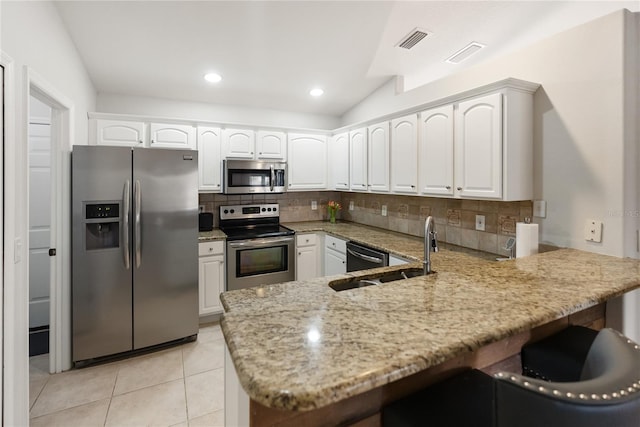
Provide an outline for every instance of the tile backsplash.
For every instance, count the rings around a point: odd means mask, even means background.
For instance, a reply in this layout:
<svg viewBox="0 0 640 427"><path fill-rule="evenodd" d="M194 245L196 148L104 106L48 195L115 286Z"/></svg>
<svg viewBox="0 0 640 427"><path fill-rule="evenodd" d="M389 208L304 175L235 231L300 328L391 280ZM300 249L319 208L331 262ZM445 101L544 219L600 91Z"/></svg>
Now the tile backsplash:
<svg viewBox="0 0 640 427"><path fill-rule="evenodd" d="M532 201L506 202L451 199L410 196L328 191L292 192L275 195L242 195L200 194L200 205L204 205L205 211L214 213L214 225L218 225L219 205L258 203L280 203L281 222L315 221L328 219L327 202L334 199L342 204L342 210L338 212L337 218L399 232L416 236L424 236L424 221L429 214L434 217L439 240L449 243L497 254L509 255L503 248L508 238L515 236L515 223L532 217ZM483 215L485 219L485 231L475 230L476 215ZM317 209L312 211L312 201L317 201ZM387 210L387 216L382 216L383 205ZM349 210L349 202L354 203L354 210Z"/></svg>

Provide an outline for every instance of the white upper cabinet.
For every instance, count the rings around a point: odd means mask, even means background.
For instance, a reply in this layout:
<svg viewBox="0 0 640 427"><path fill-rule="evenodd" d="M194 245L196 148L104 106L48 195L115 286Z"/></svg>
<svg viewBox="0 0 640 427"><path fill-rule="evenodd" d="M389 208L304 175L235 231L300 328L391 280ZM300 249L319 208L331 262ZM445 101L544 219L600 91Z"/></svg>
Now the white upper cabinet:
<svg viewBox="0 0 640 427"><path fill-rule="evenodd" d="M195 128L190 125L171 124L159 123L150 123L150 148L169 148L192 149L196 149L196 135Z"/></svg>
<svg viewBox="0 0 640 427"><path fill-rule="evenodd" d="M452 196L454 191L454 177L453 173L454 161L454 151L453 128L454 124L453 105L447 105L425 111L420 114L420 154L419 158L420 172L420 190L423 195Z"/></svg>
<svg viewBox="0 0 640 427"><path fill-rule="evenodd" d="M364 128L354 130L349 133L350 161L350 186L351 190L362 191L366 191L368 182L367 167L368 160L367 157L367 129Z"/></svg>
<svg viewBox="0 0 640 427"><path fill-rule="evenodd" d="M140 146L144 146L145 138L145 122L100 119L93 120L89 124L95 126L95 133L90 132L90 137L95 134L95 145L118 146L126 146L131 147Z"/></svg>
<svg viewBox="0 0 640 427"><path fill-rule="evenodd" d="M340 134L334 135L329 142L329 158L330 180L332 188L339 190L349 190L349 134L345 132Z"/></svg>
<svg viewBox="0 0 640 427"><path fill-rule="evenodd" d="M239 129L225 128L222 132L222 148L223 158L246 159L254 159L255 153L255 131L247 129Z"/></svg>
<svg viewBox="0 0 640 427"><path fill-rule="evenodd" d="M418 128L417 115L413 114L391 120L391 191L399 193L417 194L418 190Z"/></svg>
<svg viewBox="0 0 640 427"><path fill-rule="evenodd" d="M327 137L322 135L290 133L288 136L288 190L327 190Z"/></svg>
<svg viewBox="0 0 640 427"><path fill-rule="evenodd" d="M217 127L198 126L197 130L197 134L199 173L199 191L208 192L217 192L221 191L221 129Z"/></svg>
<svg viewBox="0 0 640 427"><path fill-rule="evenodd" d="M455 131L454 135L455 163L455 194L460 197L501 199L502 192L502 93L497 93L458 103L455 114Z"/></svg>
<svg viewBox="0 0 640 427"><path fill-rule="evenodd" d="M389 122L383 122L368 127L368 186L369 190L379 192L388 192L390 187L389 158Z"/></svg>
<svg viewBox="0 0 640 427"><path fill-rule="evenodd" d="M263 130L257 132L256 143L256 159L285 160L287 151L287 142L286 133L275 131L261 131Z"/></svg>

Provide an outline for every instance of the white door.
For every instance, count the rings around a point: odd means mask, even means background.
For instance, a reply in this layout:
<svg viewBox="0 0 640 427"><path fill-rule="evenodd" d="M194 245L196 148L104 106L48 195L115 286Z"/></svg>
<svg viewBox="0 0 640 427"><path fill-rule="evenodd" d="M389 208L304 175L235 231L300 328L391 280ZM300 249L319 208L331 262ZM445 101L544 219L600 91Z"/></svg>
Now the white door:
<svg viewBox="0 0 640 427"><path fill-rule="evenodd" d="M49 325L50 281L50 260L48 252L50 243L51 209L51 108L31 96L30 103L29 136L28 144L29 154L29 329L37 328Z"/></svg>
<svg viewBox="0 0 640 427"><path fill-rule="evenodd" d="M417 116L414 114L395 119L391 121L391 173L392 191L400 193L416 194L418 190L418 139Z"/></svg>
<svg viewBox="0 0 640 427"><path fill-rule="evenodd" d="M288 188L292 190L327 190L327 137L322 135L296 134L292 133L288 135Z"/></svg>
<svg viewBox="0 0 640 427"><path fill-rule="evenodd" d="M284 132L270 131L258 131L256 141L257 158L261 159L286 160L286 135Z"/></svg>
<svg viewBox="0 0 640 427"><path fill-rule="evenodd" d="M420 166L420 189L422 194L452 196L454 192L454 179L453 168L454 164L453 113L453 104L440 107L425 111L421 113L420 154L419 162Z"/></svg>
<svg viewBox="0 0 640 427"><path fill-rule="evenodd" d="M364 191L368 190L367 167L367 128L362 128L360 129L354 130L349 133L350 159L350 186L351 190Z"/></svg>
<svg viewBox="0 0 640 427"><path fill-rule="evenodd" d="M222 134L223 140L223 158L252 159L254 158L255 139L255 133L253 130L235 129L228 128L223 130Z"/></svg>
<svg viewBox="0 0 640 427"><path fill-rule="evenodd" d="M325 275L328 276L346 273L346 256L339 252L333 250L329 248L325 248Z"/></svg>
<svg viewBox="0 0 640 427"><path fill-rule="evenodd" d="M301 247L297 248L297 262L296 271L297 280L308 280L319 276L318 271L317 258L318 250L316 245L311 246Z"/></svg>
<svg viewBox="0 0 640 427"><path fill-rule="evenodd" d="M455 116L455 130L454 134L455 144L455 169L456 195L462 197L474 197L499 199L502 195L502 94L498 93L459 103Z"/></svg>
<svg viewBox="0 0 640 427"><path fill-rule="evenodd" d="M199 191L216 192L221 191L221 128L198 126L197 131L198 159L199 169Z"/></svg>
<svg viewBox="0 0 640 427"><path fill-rule="evenodd" d="M335 189L340 190L349 190L349 136L347 132L333 136L330 142L329 158L331 175L330 181Z"/></svg>
<svg viewBox="0 0 640 427"><path fill-rule="evenodd" d="M368 187L370 191L388 192L390 187L389 158L389 121L377 124L368 127Z"/></svg>
<svg viewBox="0 0 640 427"><path fill-rule="evenodd" d="M165 148L188 149L196 149L196 136L195 127L188 125L169 124L155 123L150 123L150 148Z"/></svg>

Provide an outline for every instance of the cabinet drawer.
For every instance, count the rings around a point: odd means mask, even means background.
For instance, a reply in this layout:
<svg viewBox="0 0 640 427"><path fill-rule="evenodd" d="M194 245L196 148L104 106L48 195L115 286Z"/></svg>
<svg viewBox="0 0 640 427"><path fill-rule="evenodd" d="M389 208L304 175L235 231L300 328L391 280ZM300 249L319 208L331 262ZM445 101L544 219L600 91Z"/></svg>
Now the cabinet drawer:
<svg viewBox="0 0 640 427"><path fill-rule="evenodd" d="M207 242L199 243L198 248L199 246L199 256L219 255L224 253L224 241L211 241Z"/></svg>
<svg viewBox="0 0 640 427"><path fill-rule="evenodd" d="M330 235L326 235L325 240L325 246L332 249L337 251L343 254L346 254L346 241L343 240Z"/></svg>
<svg viewBox="0 0 640 427"><path fill-rule="evenodd" d="M311 246L316 245L317 241L317 235L315 234L297 234L296 237L296 243L297 247Z"/></svg>

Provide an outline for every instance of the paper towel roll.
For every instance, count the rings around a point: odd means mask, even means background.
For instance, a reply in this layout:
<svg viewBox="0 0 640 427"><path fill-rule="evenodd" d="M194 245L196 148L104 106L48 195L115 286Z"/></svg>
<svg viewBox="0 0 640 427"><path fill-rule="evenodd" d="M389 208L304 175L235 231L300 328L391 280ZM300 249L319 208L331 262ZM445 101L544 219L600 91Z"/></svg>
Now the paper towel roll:
<svg viewBox="0 0 640 427"><path fill-rule="evenodd" d="M516 225L516 258L523 257L538 253L538 224L518 222Z"/></svg>

